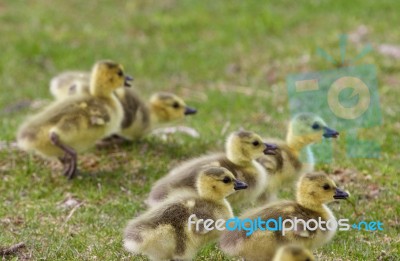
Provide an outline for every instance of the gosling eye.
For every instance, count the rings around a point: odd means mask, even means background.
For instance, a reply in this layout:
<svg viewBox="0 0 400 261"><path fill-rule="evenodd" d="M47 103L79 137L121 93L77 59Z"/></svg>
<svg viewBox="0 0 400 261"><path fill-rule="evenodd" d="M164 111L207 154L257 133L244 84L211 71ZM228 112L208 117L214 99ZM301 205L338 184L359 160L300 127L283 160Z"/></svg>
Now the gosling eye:
<svg viewBox="0 0 400 261"><path fill-rule="evenodd" d="M174 102L172 105L172 107L176 109L180 108L180 106L178 102Z"/></svg>
<svg viewBox="0 0 400 261"><path fill-rule="evenodd" d="M258 141L254 141L251 143L255 146L257 146L261 143Z"/></svg>
<svg viewBox="0 0 400 261"><path fill-rule="evenodd" d="M331 188L329 184L324 184L323 187L324 190L329 190Z"/></svg>
<svg viewBox="0 0 400 261"><path fill-rule="evenodd" d="M316 130L320 129L321 127L319 123L315 122L312 126L313 129Z"/></svg>
<svg viewBox="0 0 400 261"><path fill-rule="evenodd" d="M232 181L231 178L227 177L224 177L224 179L222 181L227 184L231 182Z"/></svg>
<svg viewBox="0 0 400 261"><path fill-rule="evenodd" d="M122 70L119 70L117 74L119 75L117 76L123 77L123 75L124 75Z"/></svg>

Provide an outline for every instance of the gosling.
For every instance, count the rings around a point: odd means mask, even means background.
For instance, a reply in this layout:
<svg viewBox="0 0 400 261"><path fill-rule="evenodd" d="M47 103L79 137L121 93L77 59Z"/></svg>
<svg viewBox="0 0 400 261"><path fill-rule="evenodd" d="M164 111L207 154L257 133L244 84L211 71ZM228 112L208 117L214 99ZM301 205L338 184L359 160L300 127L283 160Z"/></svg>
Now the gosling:
<svg viewBox="0 0 400 261"><path fill-rule="evenodd" d="M157 205L138 217L130 221L125 229L124 238L124 248L130 252L149 256L151 260L191 260L200 249L204 245L218 239L220 233L217 229L209 230L199 219L207 220L208 219L213 220L214 224L220 222L216 220L222 219L223 225L225 220L233 217L232 210L225 197L233 193L237 190L248 188L246 184L236 179L232 173L226 169L221 167L211 167L200 170L195 183L198 193L190 193L183 195L176 195L170 198L162 204ZM198 221L195 225L189 225L189 218Z"/></svg>
<svg viewBox="0 0 400 261"><path fill-rule="evenodd" d="M349 195L337 187L333 180L323 173L307 173L300 178L297 188L297 201L286 201L271 203L259 208L250 210L239 218L241 220L247 219L254 220L259 218L264 221L273 219L278 222L281 217L281 231L276 227L276 223L267 223L270 229L267 229L267 225L262 226L265 231L257 230L248 236L247 232L238 230L232 231L224 231L220 239L220 246L223 251L230 255L240 256L249 261L262 261L271 260L277 249L281 246L289 244L295 244L310 249L314 249L328 243L333 237L336 231L336 219L326 204L336 199L346 199ZM317 226L313 225L321 219L321 227L312 230L307 228L304 223L312 219L316 221L311 223L314 229ZM293 221L299 219L305 222L296 222L297 227L284 223L286 219Z"/></svg>
<svg viewBox="0 0 400 261"><path fill-rule="evenodd" d="M337 138L339 134L336 130L329 128L323 119L312 113L300 113L291 120L288 129L286 141L269 138L264 139L265 142L274 142L279 146L274 155L264 155L256 160L266 168L269 175L269 180L267 189L259 199L259 203L263 203L274 201L277 193L279 189L285 186L292 185L302 174L314 171L314 158L311 150L310 145L320 142L324 138ZM307 163L302 163L300 159L300 153L304 149L308 156Z"/></svg>
<svg viewBox="0 0 400 261"><path fill-rule="evenodd" d="M273 144L264 143L259 135L248 131L238 131L231 134L228 138L225 145L225 153L217 153L204 156L186 161L176 168L171 170L168 175L162 178L154 185L146 202L151 206L166 199L173 191L195 191L195 181L198 175L198 168L208 165L225 167L234 174L234 176L248 184L249 188L242 193L234 194L228 197L229 201L236 209L244 204L253 203L261 194L265 189L267 182L267 174L265 170L255 159L265 154L273 154L276 148Z"/></svg>
<svg viewBox="0 0 400 261"><path fill-rule="evenodd" d="M315 261L315 258L311 251L303 247L301 247L297 245L286 245L279 248L275 256L274 257L273 261Z"/></svg>
<svg viewBox="0 0 400 261"><path fill-rule="evenodd" d="M123 67L115 62L109 61L100 61L94 65L91 76L90 87L90 95L82 94L67 98L60 101L56 101L39 113L26 120L19 129L17 135L18 146L25 151L33 151L45 157L57 157L64 166L63 175L72 180L77 171L77 152L81 152L93 146L97 140L101 139L111 134L119 131L123 117L123 110L121 105L113 93L115 89L125 86L130 86L129 82L131 77L124 75Z"/></svg>
<svg viewBox="0 0 400 261"><path fill-rule="evenodd" d="M50 92L56 100L61 100L69 96L77 94L90 94L90 78L91 76L89 72L75 71L66 71L52 78L50 82Z"/></svg>
<svg viewBox="0 0 400 261"><path fill-rule="evenodd" d="M173 121L182 119L186 116L196 114L197 110L194 108L187 106L184 100L174 94L166 92L159 92L152 95L148 104L142 101L138 95L131 89L125 88L116 92L117 96L122 104L124 111L124 118L121 125L121 130L118 134L124 138L130 140L135 140L142 137L155 127Z"/></svg>

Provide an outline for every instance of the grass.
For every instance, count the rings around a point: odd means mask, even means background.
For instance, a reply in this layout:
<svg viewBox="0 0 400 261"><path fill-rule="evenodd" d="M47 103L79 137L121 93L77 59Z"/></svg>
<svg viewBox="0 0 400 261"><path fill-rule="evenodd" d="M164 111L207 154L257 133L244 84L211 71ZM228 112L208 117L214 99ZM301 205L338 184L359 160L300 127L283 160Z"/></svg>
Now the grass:
<svg viewBox="0 0 400 261"><path fill-rule="evenodd" d="M6 146L0 149L0 246L7 246L22 241L28 246L22 252L9 259L82 260L146 260L141 257L133 257L124 251L121 244L121 232L128 220L144 210L143 202L153 182L163 175L178 162L211 151L222 150L225 134L241 127L253 130L264 135L283 137L289 115L285 78L287 74L332 69L332 65L315 55L316 47L322 47L335 57L339 57L338 34L351 32L364 23L368 28L370 40L375 44L400 42L400 31L394 26L400 24L399 3L395 1L311 1L302 3L289 1L203 1L110 1L27 1L17 0L0 2L0 92L0 139L8 144L14 141L17 127L33 109L28 106L31 102L51 99L48 89L49 79L58 72L70 69L88 70L96 60L107 58L121 62L129 73L135 76L135 87L147 97L153 92L163 90L175 92L199 109L199 114L185 120L184 124L196 129L202 136L198 139L175 134L166 142L152 136L127 147L107 150L92 150L80 157L81 176L70 182L60 175L60 166ZM349 201L331 205L335 215L355 221L366 220L381 220L384 224L384 231L338 232L331 243L314 252L322 260L400 260L399 152L399 104L400 64L394 59L374 52L364 57L362 63L374 63L378 70L378 80L383 121L382 126L367 130L361 134L381 142L381 159L348 159L344 151L344 139L338 139L332 164L319 164L318 168L333 173L340 184L351 192L355 209ZM212 245L200 251L196 260L230 260ZM82 204L76 209L62 208L64 201L71 198ZM354 44L349 44L348 57L355 57L360 49ZM288 197L292 194L287 188L282 195Z"/></svg>

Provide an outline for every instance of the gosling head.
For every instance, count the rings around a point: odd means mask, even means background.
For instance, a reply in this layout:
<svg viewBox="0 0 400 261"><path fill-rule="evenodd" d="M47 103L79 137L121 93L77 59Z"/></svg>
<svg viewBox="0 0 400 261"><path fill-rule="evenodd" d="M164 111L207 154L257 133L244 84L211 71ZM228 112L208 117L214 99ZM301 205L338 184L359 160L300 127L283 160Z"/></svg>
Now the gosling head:
<svg viewBox="0 0 400 261"><path fill-rule="evenodd" d="M199 195L206 198L210 198L216 200L220 200L228 196L238 190L246 189L248 187L246 183L236 179L234 175L230 171L225 168L221 167L204 167L200 172L197 181L196 185Z"/></svg>
<svg viewBox="0 0 400 261"><path fill-rule="evenodd" d="M164 92L160 92L153 95L150 99L150 107L156 118L160 122L166 122L181 119L188 115L196 114L197 110L186 105L184 101L179 97L171 93Z"/></svg>
<svg viewBox="0 0 400 261"><path fill-rule="evenodd" d="M238 131L231 134L228 138L226 142L225 148L228 159L234 163L239 165L242 163L249 162L262 156L263 155L274 155L277 148L276 144L265 143L259 135L255 133L247 131Z"/></svg>
<svg viewBox="0 0 400 261"><path fill-rule="evenodd" d="M280 247L275 256L274 261L314 261L315 259L311 251L305 248L301 247L297 245L288 245Z"/></svg>
<svg viewBox="0 0 400 261"><path fill-rule="evenodd" d="M307 207L318 206L328 203L337 199L345 199L349 197L348 193L338 188L334 181L330 178L325 173L317 172L309 173L302 176L298 182L297 191L297 199L300 204Z"/></svg>
<svg viewBox="0 0 400 261"><path fill-rule="evenodd" d="M306 145L314 143L319 142L324 138L336 138L340 135L336 130L329 128L323 119L314 114L310 113L300 113L293 118L290 123L289 126L287 139L289 144L297 144Z"/></svg>
<svg viewBox="0 0 400 261"><path fill-rule="evenodd" d="M91 75L90 90L92 94L104 94L108 95L116 89L120 87L130 87L130 82L133 78L124 74L123 66L119 64L112 61L98 61L93 67Z"/></svg>

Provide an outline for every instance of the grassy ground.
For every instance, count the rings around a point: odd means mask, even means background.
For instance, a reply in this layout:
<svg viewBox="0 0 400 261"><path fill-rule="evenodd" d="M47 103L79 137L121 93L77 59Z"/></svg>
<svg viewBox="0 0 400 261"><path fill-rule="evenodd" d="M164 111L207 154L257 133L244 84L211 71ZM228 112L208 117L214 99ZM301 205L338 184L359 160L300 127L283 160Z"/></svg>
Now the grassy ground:
<svg viewBox="0 0 400 261"><path fill-rule="evenodd" d="M127 221L145 208L143 203L152 183L180 161L209 151L222 150L225 134L242 127L270 136L283 137L289 114L285 80L286 74L329 69L333 66L314 54L316 47L322 47L339 58L338 34L351 32L364 23L369 30L369 39L375 44L400 42L400 31L396 29L400 21L400 3L395 1L308 1L302 4L287 0L279 1L231 1L227 4L220 1L114 1L110 0L92 1L16 1L0 1L0 122L0 220L0 246L7 246L23 241L27 247L11 259L82 260L146 260L141 257L132 257L121 248L121 232ZM60 175L61 166L21 152L11 147L18 125L43 101L51 98L48 89L49 79L58 72L69 69L88 70L95 60L109 58L123 63L127 71L136 77L135 86L145 97L158 90L174 91L200 110L199 114L186 120L184 124L196 129L201 135L199 139L177 134L166 141L152 137L120 149L92 150L80 157L81 176L70 182ZM362 62L377 65L380 99L384 122L382 126L366 131L364 135L377 139L382 145L381 159L347 159L344 150L344 139L338 139L332 164L317 167L333 174L341 185L353 193L351 201L331 205L337 217L348 218L352 221L379 220L384 223L384 232L338 232L332 243L314 252L322 260L400 260L400 253L399 141L398 134L400 130L398 98L400 94L400 62L374 52L363 58ZM230 260L212 245L200 252L196 260ZM348 55L353 58L360 49L353 43L348 50ZM76 207L67 207L66 201L78 203ZM283 196L290 196L290 191L284 191Z"/></svg>

